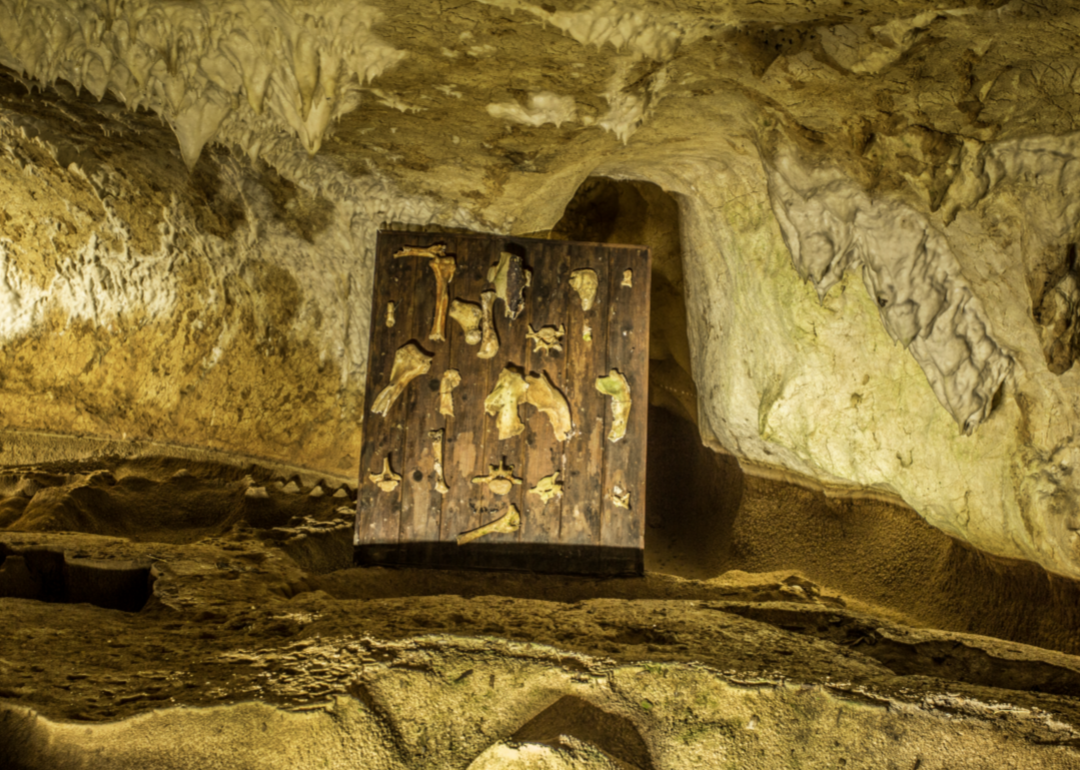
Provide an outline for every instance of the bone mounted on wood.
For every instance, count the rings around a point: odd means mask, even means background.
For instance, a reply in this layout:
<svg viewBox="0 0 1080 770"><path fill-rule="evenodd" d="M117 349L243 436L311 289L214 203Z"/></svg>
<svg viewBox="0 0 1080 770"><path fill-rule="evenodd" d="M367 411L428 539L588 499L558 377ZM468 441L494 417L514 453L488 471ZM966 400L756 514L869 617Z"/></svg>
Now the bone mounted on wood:
<svg viewBox="0 0 1080 770"><path fill-rule="evenodd" d="M481 305L482 309L481 326L482 341L477 356L482 359L492 359L499 351L499 340L494 325L492 314L493 307L497 292L488 290L481 293Z"/></svg>
<svg viewBox="0 0 1080 770"><path fill-rule="evenodd" d="M526 378L528 388L525 395L526 401L547 416L551 423L557 441L562 442L572 435L573 429L569 404L566 398L558 389L553 386L545 371L540 375L531 375Z"/></svg>
<svg viewBox="0 0 1080 770"><path fill-rule="evenodd" d="M486 535L496 533L514 533L520 528L520 513L515 505L510 504L506 513L497 519L473 530L461 533L457 538L457 545L461 546Z"/></svg>
<svg viewBox="0 0 1080 770"><path fill-rule="evenodd" d="M373 414L385 415L410 382L417 377L426 374L430 369L432 360L434 356L425 352L415 343L411 342L402 346L396 351L390 377L390 383L379 393L374 402L371 410Z"/></svg>
<svg viewBox="0 0 1080 770"><path fill-rule="evenodd" d="M519 408L529 387L521 373L508 366L503 369L494 388L484 401L485 412L491 416L496 416L499 440L506 440L522 433L525 427L519 416Z"/></svg>
<svg viewBox="0 0 1080 770"><path fill-rule="evenodd" d="M394 253L395 258L417 257L429 259L436 283L436 306L429 339L433 341L445 341L445 321L449 300L448 287L456 271L456 259L451 256L446 256L446 246L442 244L435 244L424 248L416 247L405 247Z"/></svg>
<svg viewBox="0 0 1080 770"><path fill-rule="evenodd" d="M531 272L525 268L521 257L503 250L500 255L500 261L488 270L488 280L495 288L496 296L504 301L505 315L511 320L515 320L524 308L523 291L531 284Z"/></svg>
<svg viewBox="0 0 1080 770"><path fill-rule="evenodd" d="M450 317L458 323L462 330L466 344L471 345L477 345L481 343L483 336L481 327L483 316L483 311L480 305L456 299L451 302L449 312Z"/></svg>
<svg viewBox="0 0 1080 770"><path fill-rule="evenodd" d="M625 436L632 403L629 383L623 375L615 369L611 369L606 377L597 378L595 385L597 391L611 398L612 425L608 435L608 441L617 442Z"/></svg>

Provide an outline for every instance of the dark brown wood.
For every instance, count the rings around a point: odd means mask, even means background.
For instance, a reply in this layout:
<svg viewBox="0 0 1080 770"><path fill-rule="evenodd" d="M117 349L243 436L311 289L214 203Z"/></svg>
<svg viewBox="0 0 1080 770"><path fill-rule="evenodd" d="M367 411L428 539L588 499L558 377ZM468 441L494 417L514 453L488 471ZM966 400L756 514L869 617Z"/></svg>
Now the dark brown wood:
<svg viewBox="0 0 1080 770"><path fill-rule="evenodd" d="M378 240L356 533L357 561L366 564L409 564L457 568L519 569L594 574L640 573L642 563L647 402L649 255L645 248L466 234L383 232ZM392 258L403 247L425 248L443 242L457 263L448 296L480 305L480 292L492 288L487 276L503 251L519 255L533 277L524 294L524 307L516 319L507 318L503 300L495 303L493 318L501 346L493 359L478 359L479 346L466 344L459 324L447 317L444 342L429 340L435 306L435 276L427 257ZM526 430L516 437L499 439L496 418L485 413L484 402L508 364L524 375L544 375L569 400L575 432L566 442L557 441L549 418L524 401L518 411ZM428 373L411 382L385 418L370 414L370 405L388 381L397 349L411 340L434 356ZM607 440L611 417L610 399L596 390L595 381L617 368L630 382L634 402L625 439L614 443ZM515 532L490 534L458 547L457 536L501 517L513 503L521 514L521 527ZM594 269L600 282L593 306L586 314L569 278L577 269ZM503 463L523 482L502 495L472 481ZM527 331L565 324L562 352L535 352ZM454 392L454 417L439 414L439 384L444 371L458 369L462 381ZM367 475L380 472L386 454L402 480L394 492L381 492ZM431 430L443 429L443 473L449 492L437 493ZM558 470L564 493L546 503L528 490ZM616 483L630 494L631 508L615 507L610 493ZM397 301L395 328L385 327L386 302ZM622 271L633 269L633 287L621 288ZM591 342L582 339L586 323L592 328Z"/></svg>

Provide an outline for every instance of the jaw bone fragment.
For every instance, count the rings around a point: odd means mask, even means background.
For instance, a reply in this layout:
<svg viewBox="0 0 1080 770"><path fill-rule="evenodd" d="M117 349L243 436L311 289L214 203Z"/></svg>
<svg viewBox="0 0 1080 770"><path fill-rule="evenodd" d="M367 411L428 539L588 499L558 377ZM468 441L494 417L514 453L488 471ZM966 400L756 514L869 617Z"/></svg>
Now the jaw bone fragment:
<svg viewBox="0 0 1080 770"><path fill-rule="evenodd" d="M456 268L456 261L454 257L440 257L433 259L430 263L431 268L434 273L436 282L436 304L435 313L429 339L433 341L444 341L445 321L449 299L448 292L448 284L452 281Z"/></svg>
<svg viewBox="0 0 1080 770"><path fill-rule="evenodd" d="M450 490L445 481L443 467L443 449L444 429L430 430L428 436L432 440L434 459L434 470L436 478L435 489L441 494L447 494Z"/></svg>
<svg viewBox="0 0 1080 770"><path fill-rule="evenodd" d="M396 303L392 301L387 302L386 317L386 322L385 320L386 327L390 328L394 327L396 322L395 313Z"/></svg>
<svg viewBox="0 0 1080 770"><path fill-rule="evenodd" d="M611 404L612 416L612 426L608 436L609 441L616 442L624 437L627 429L627 420L632 404L629 384L623 375L615 369L611 369L607 377L597 378L595 385L596 389L601 393L612 398Z"/></svg>
<svg viewBox="0 0 1080 770"><path fill-rule="evenodd" d="M612 501L615 506L629 510L631 509L630 500L630 490L623 490L621 486L616 485L613 489L612 494Z"/></svg>
<svg viewBox="0 0 1080 770"><path fill-rule="evenodd" d="M526 379L528 388L525 394L526 402L534 406L549 418L557 441L564 442L573 432L573 426L568 401L562 393L552 385L546 373L539 375L529 375Z"/></svg>
<svg viewBox="0 0 1080 770"><path fill-rule="evenodd" d="M499 262L489 269L487 277L489 282L494 285L496 296L504 301L506 317L512 320L516 319L524 307L523 291L531 284L531 272L524 268L522 258L516 255L503 251L500 255Z"/></svg>
<svg viewBox="0 0 1080 770"><path fill-rule="evenodd" d="M497 354L499 347L499 341L492 318L492 308L497 294L493 291L483 291L481 295L482 316L481 320L482 340L477 356L482 359L490 359Z"/></svg>
<svg viewBox="0 0 1080 770"><path fill-rule="evenodd" d="M427 247L416 247L408 246L398 250L393 256L396 258L407 257L412 257L437 258L446 256L446 245L441 243L431 245Z"/></svg>
<svg viewBox="0 0 1080 770"><path fill-rule="evenodd" d="M518 412L521 401L525 398L529 386L523 376L516 370L508 366L503 369L495 386L484 402L485 413L497 417L499 440L505 440L518 435L526 428L521 421Z"/></svg>
<svg viewBox="0 0 1080 770"><path fill-rule="evenodd" d="M580 297L583 311L587 312L591 309L596 295L598 284L598 280L596 272L592 269L585 268L572 271L569 282L572 289L577 292Z"/></svg>
<svg viewBox="0 0 1080 770"><path fill-rule="evenodd" d="M563 484L557 480L561 472L557 471L551 475L541 478L536 485L529 490L528 493L537 495L545 505L554 497L561 497Z"/></svg>
<svg viewBox="0 0 1080 770"><path fill-rule="evenodd" d="M389 454L384 459L382 474L369 474L369 479L378 486L379 489L384 492L392 492L398 485L402 477L391 470L389 462Z"/></svg>
<svg viewBox="0 0 1080 770"><path fill-rule="evenodd" d="M520 515L515 505L510 504L507 512L499 518L471 531L461 533L457 538L457 544L460 546L492 533L514 533L520 528Z"/></svg>
<svg viewBox="0 0 1080 770"><path fill-rule="evenodd" d="M624 269L622 276L621 287L629 288L633 288L633 271L630 269Z"/></svg>
<svg viewBox="0 0 1080 770"><path fill-rule="evenodd" d="M460 372L455 369L447 369L443 374L440 380L439 393L439 411L443 416L450 417L454 417L454 411L452 391L461 383L461 379Z"/></svg>
<svg viewBox="0 0 1080 770"><path fill-rule="evenodd" d="M481 322L483 315L481 307L476 304L455 299L450 305L449 315L461 326L466 344L471 345L478 345L482 339Z"/></svg>
<svg viewBox="0 0 1080 770"><path fill-rule="evenodd" d="M491 492L497 495L505 495L509 493L514 485L522 485L522 479L513 475L513 466L506 466L504 457L498 466L489 465L489 475L473 477L472 484L486 484Z"/></svg>
<svg viewBox="0 0 1080 770"><path fill-rule="evenodd" d="M553 326L543 326L540 330L535 330L530 323L526 338L533 341L534 345L533 353L544 351L549 352L554 351L559 352L563 351L561 340L565 334L565 326L561 324L557 327Z"/></svg>
<svg viewBox="0 0 1080 770"><path fill-rule="evenodd" d="M410 342L402 346L396 351L389 384L377 396L372 407L372 413L385 416L387 412L409 383L418 376L425 374L430 370L431 361L434 356L426 353L414 343Z"/></svg>

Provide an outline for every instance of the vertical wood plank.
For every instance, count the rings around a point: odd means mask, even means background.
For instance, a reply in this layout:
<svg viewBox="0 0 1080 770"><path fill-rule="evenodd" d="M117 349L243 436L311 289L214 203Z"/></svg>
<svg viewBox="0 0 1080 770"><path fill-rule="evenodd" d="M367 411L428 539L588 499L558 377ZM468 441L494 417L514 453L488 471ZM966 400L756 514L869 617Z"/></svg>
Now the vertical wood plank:
<svg viewBox="0 0 1080 770"><path fill-rule="evenodd" d="M566 267L561 283L567 298L567 329L566 394L577 413L577 435L566 445L564 465L565 481L560 530L560 541L565 544L596 546L600 544L600 495L603 467L602 459L605 404L593 385L596 378L606 373L606 310L604 299L608 291L607 259L602 246L581 244L568 244ZM584 311L577 293L570 288L569 282L572 272L579 269L595 270L598 281L597 297L589 311ZM586 327L591 328L591 342L584 339Z"/></svg>
<svg viewBox="0 0 1080 770"><path fill-rule="evenodd" d="M404 447L405 467L401 472L403 479L400 539L402 543L431 543L439 539L444 496L436 490L435 457L430 431L444 428L444 420L438 409L440 377L449 366L451 355L449 341L434 341L429 338L436 308L436 277L428 258L411 257L405 258L414 262L415 280L413 296L409 299L412 304L413 337L422 348L434 355L429 372L412 383L403 398L407 396L407 412ZM404 244L425 247L441 242L447 246L447 255L456 255L457 240L454 236L419 234ZM456 270L448 289L452 295L457 276Z"/></svg>
<svg viewBox="0 0 1080 770"><path fill-rule="evenodd" d="M454 543L459 533L472 529L480 514L474 515L473 507L482 497L481 491L471 480L487 473L484 446L485 420L483 402L490 387L489 374L492 368L487 361L477 357L479 345L466 345L460 325L456 321L448 320L448 343L453 350L451 358L461 377L461 383L454 391L455 416L447 422L444 455L446 482L451 491L445 496L439 540L445 543ZM487 239L472 237L459 237L457 247L457 271L452 287L451 297L479 305L481 292L485 289L490 249Z"/></svg>
<svg viewBox="0 0 1080 770"><path fill-rule="evenodd" d="M388 233L380 236L377 244L375 293L373 297L367 392L365 403L365 425L358 495L358 536L361 544L393 544L399 541L402 486L405 476L404 439L407 415L405 394L398 398L385 416L371 413L371 406L377 395L389 382L396 350L413 338L413 306L410 300L414 291L416 272L413 260L396 260L391 256L399 247L402 234ZM391 469L404 478L394 491L383 492L369 478L369 474L381 472L385 457L390 457ZM395 327L386 327L386 307L389 300L396 302Z"/></svg>
<svg viewBox="0 0 1080 770"><path fill-rule="evenodd" d="M650 256L647 249L610 249L608 257L610 281L607 305L608 328L606 337L608 369L617 369L626 379L630 387L632 403L625 436L617 442L610 442L607 437L612 425L611 398L603 397L605 413L603 462L604 466L601 514L601 545L628 548L643 548L643 524L645 492L645 466L647 443L647 421L650 267ZM629 508L619 507L615 502L616 488L629 495ZM632 271L632 287L620 286L625 270Z"/></svg>

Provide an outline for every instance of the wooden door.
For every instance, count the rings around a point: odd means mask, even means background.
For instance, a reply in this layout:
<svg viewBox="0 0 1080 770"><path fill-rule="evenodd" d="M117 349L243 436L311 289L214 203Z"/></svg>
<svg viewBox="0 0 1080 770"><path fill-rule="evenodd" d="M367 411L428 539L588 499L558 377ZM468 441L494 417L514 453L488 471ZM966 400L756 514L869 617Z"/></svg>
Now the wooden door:
<svg viewBox="0 0 1080 770"><path fill-rule="evenodd" d="M355 539L357 564L507 569L597 574L642 572L648 369L650 258L648 248L468 234L382 232L378 235Z"/></svg>

